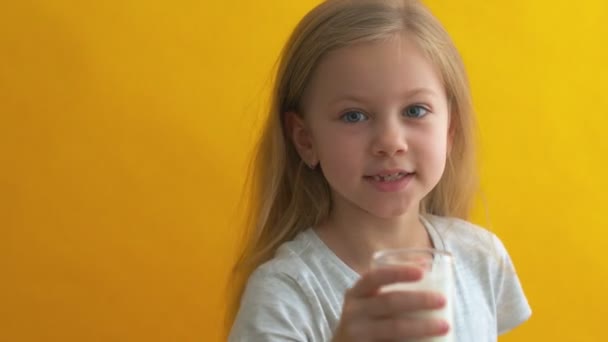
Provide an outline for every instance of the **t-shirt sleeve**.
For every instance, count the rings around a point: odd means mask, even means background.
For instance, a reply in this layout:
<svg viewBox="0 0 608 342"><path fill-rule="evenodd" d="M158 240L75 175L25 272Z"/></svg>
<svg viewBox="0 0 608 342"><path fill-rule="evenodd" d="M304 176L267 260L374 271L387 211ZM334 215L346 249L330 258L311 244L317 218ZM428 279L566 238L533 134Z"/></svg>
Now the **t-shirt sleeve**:
<svg viewBox="0 0 608 342"><path fill-rule="evenodd" d="M287 274L266 270L257 269L249 279L241 300L240 306L228 339L229 342L266 342L307 341L310 330L312 314L306 296L296 281Z"/></svg>
<svg viewBox="0 0 608 342"><path fill-rule="evenodd" d="M494 283L496 298L497 329L499 334L505 333L526 321L531 315L531 309L526 298L516 272L512 261L506 249L501 241L494 235L494 242L497 252L500 257L500 262Z"/></svg>

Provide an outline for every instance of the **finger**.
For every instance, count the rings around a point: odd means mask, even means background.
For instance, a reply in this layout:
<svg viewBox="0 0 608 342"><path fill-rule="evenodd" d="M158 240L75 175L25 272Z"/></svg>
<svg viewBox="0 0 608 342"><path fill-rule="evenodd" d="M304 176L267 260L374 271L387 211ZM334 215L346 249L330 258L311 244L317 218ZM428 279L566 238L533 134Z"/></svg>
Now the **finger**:
<svg viewBox="0 0 608 342"><path fill-rule="evenodd" d="M372 339L388 340L417 338L421 338L446 335L450 328L446 320L436 319L415 319L399 318L397 319L388 319L371 321L367 321L369 325L368 329Z"/></svg>
<svg viewBox="0 0 608 342"><path fill-rule="evenodd" d="M440 309L446 305L446 298L441 293L428 291L390 291L392 292L381 293L376 296L363 299L358 303L360 309L364 311L369 316L378 318L383 317L388 317L412 311Z"/></svg>
<svg viewBox="0 0 608 342"><path fill-rule="evenodd" d="M423 273L421 269L411 266L399 267L386 267L373 269L366 273L361 278L351 289L347 291L347 295L355 297L364 297L376 294L379 288L385 285L397 282L408 282L420 280Z"/></svg>

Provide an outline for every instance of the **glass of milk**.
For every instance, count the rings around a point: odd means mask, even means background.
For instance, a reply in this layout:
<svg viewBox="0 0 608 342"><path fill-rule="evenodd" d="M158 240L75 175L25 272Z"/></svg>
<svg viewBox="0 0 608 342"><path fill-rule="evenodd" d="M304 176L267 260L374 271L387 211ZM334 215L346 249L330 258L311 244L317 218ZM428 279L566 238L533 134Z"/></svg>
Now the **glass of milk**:
<svg viewBox="0 0 608 342"><path fill-rule="evenodd" d="M372 267L377 268L381 267L414 266L423 269L423 276L419 281L413 282L402 282L390 284L382 287L381 292L390 291L418 291L420 290L438 292L445 296L446 300L446 304L443 308L436 310L429 310L407 313L411 318L438 318L443 319L448 322L450 329L447 335L436 337L417 339L410 339L406 342L455 342L454 331L453 307L455 287L454 282L454 276L453 257L449 252L436 249L393 249L375 252L372 259Z"/></svg>

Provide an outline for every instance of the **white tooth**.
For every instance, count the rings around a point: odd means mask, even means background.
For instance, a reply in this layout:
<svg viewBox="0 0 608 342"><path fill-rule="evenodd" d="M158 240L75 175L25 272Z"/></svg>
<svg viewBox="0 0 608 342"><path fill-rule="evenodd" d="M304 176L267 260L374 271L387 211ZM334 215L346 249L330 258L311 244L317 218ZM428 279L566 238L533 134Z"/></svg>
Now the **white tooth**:
<svg viewBox="0 0 608 342"><path fill-rule="evenodd" d="M394 181L402 178L407 174L403 172L398 172L396 173L382 176L378 175L372 177L375 181L379 181L383 182Z"/></svg>
<svg viewBox="0 0 608 342"><path fill-rule="evenodd" d="M383 178L387 181L394 181L400 179L404 176L402 173L397 173L389 175L388 175Z"/></svg>

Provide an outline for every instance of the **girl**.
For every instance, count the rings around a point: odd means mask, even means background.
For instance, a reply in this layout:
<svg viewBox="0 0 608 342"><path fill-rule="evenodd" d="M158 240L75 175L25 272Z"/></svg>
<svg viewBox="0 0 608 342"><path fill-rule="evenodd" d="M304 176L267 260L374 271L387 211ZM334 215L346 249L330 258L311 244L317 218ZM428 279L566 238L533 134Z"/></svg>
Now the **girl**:
<svg viewBox="0 0 608 342"><path fill-rule="evenodd" d="M284 50L277 74L271 111L259 145L254 170L251 227L243 253L234 270L235 300L229 313L230 341L373 341L442 336L452 328L458 342L496 341L498 335L524 322L532 314L508 255L498 237L466 221L476 183L473 143L473 121L468 83L459 54L439 22L419 3L413 0L328 0L310 12L296 28ZM454 254L456 291L454 326L435 319L410 319L403 312L442 308L446 299L437 293L421 291L380 293L379 288L390 283L420 280L421 271L414 268L369 269L372 254L384 248L441 248Z"/></svg>

